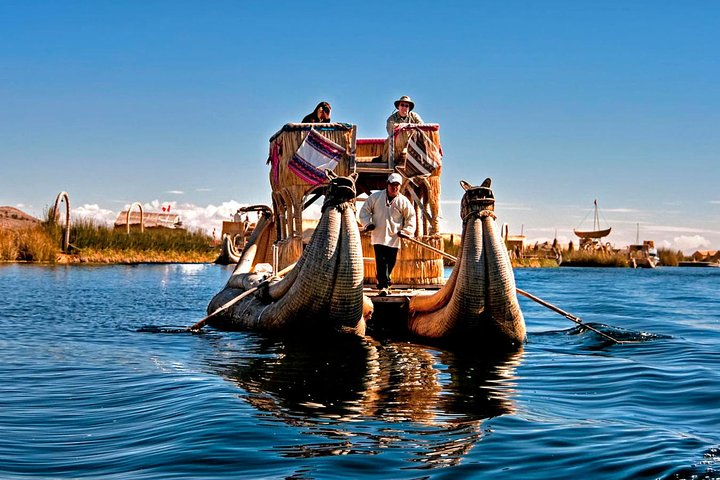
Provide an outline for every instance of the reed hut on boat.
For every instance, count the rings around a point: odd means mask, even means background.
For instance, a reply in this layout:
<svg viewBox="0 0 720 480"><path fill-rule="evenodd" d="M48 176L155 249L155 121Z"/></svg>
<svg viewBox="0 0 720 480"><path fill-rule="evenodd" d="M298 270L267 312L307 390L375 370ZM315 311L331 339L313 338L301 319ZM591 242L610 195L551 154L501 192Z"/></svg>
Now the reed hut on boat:
<svg viewBox="0 0 720 480"><path fill-rule="evenodd" d="M291 123L284 126L270 138L268 161L272 194L272 208L266 219L259 221L256 230L262 228L257 244L259 248L254 263L272 263L276 271L298 260L303 248L303 236L307 240L307 208L322 197L327 178L324 172L327 168L342 176L357 173L356 187L359 202L374 190L385 188L388 175L396 171L404 177L401 192L413 202L418 219L415 238L437 249L444 248L438 227L442 152L437 124L410 125L397 129L394 135L386 139L379 138L357 139L355 125L340 123L314 124ZM444 276L442 256L414 243L404 240L393 274L394 286L422 286L442 285ZM365 283L375 283L375 260L369 234L362 234Z"/></svg>

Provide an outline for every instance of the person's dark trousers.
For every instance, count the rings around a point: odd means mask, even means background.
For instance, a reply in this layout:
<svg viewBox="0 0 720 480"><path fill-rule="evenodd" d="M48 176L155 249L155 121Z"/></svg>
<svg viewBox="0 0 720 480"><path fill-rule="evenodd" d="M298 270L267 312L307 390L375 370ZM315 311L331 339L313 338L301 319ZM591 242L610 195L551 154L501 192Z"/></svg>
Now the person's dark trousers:
<svg viewBox="0 0 720 480"><path fill-rule="evenodd" d="M391 284L391 275L395 265L397 256L399 249L386 246L385 245L375 244L373 246L376 259L377 279L379 289L388 288Z"/></svg>

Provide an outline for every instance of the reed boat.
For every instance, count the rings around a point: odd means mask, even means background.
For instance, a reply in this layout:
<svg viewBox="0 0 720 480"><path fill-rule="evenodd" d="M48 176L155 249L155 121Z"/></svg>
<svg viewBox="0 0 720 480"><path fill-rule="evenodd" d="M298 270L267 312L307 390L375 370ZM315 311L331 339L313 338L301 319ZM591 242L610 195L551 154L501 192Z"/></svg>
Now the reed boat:
<svg viewBox="0 0 720 480"><path fill-rule="evenodd" d="M229 281L208 305L209 324L219 328L271 330L339 330L363 334L368 326L375 332L407 335L431 341L463 341L519 345L525 340L525 323L518 304L510 258L495 221L494 198L489 178L478 187L462 181L465 192L462 202L463 233L461 251L451 275L445 279L443 241L439 229L440 178L443 165L438 124L403 124L388 138L357 139L357 126L343 123L310 124L288 123L270 138L268 160L272 203L262 215L241 252ZM369 233L359 232L356 204L373 191L385 188L389 173L399 172L403 179L401 191L414 205L418 223L413 238L404 239L393 274L393 288L387 296L378 296L374 255ZM321 203L321 216L309 240L304 233L310 205ZM288 272L281 280L278 272Z"/></svg>
<svg viewBox="0 0 720 480"><path fill-rule="evenodd" d="M213 263L225 265L235 264L239 261L242 249L256 226L256 222L251 222L247 214L254 214L258 216L263 212L270 211L269 207L262 205L252 205L239 208L233 216L233 221L223 221L220 241L221 251Z"/></svg>
<svg viewBox="0 0 720 480"><path fill-rule="evenodd" d="M232 236L228 234L223 234L221 242L221 251L220 253L213 263L225 265L236 264L240 258L240 252L238 249Z"/></svg>
<svg viewBox="0 0 720 480"><path fill-rule="evenodd" d="M576 236L578 236L581 240L581 245L583 240L587 241L591 241L595 240L600 239L607 236L611 233L611 227L603 229L600 228L599 214L597 200L594 200L594 207L593 230L583 230L576 228L573 230Z"/></svg>
<svg viewBox="0 0 720 480"><path fill-rule="evenodd" d="M641 245L636 239L636 244L628 245L627 252L629 265L633 268L655 268L658 264L660 260L658 253L653 240L644 240ZM638 226L638 237L639 235L639 224Z"/></svg>

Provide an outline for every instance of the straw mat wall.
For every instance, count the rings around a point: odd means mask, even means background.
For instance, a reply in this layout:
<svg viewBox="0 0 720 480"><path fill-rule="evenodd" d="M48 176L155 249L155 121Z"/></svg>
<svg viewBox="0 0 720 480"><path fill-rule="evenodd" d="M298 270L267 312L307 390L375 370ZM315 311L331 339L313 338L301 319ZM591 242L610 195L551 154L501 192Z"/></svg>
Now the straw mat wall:
<svg viewBox="0 0 720 480"><path fill-rule="evenodd" d="M398 159L403 149L407 148L408 140L416 130L422 131L437 147L441 149L439 130L439 125L435 124L425 124L403 129L396 133L394 139L394 158ZM389 154L389 148L386 147L383 154L384 160L387 161ZM386 146L390 143L386 142Z"/></svg>
<svg viewBox="0 0 720 480"><path fill-rule="evenodd" d="M312 126L308 124L287 124L270 139L270 148L268 161L271 165L270 178L274 211L276 215L276 220L280 222L280 235L282 239L302 235L302 208L305 197L317 187L307 182L295 174L289 167L289 161L298 149L312 127L318 132L335 143L346 149L346 154L336 168L335 173L341 176L348 176L351 172L350 158L354 153L354 146L356 127L352 125L333 123Z"/></svg>
<svg viewBox="0 0 720 480"><path fill-rule="evenodd" d="M419 285L440 285L444 283L444 272L443 257L439 254L433 252L414 243L402 239L402 244L392 276L392 282L396 285L402 284ZM361 238L364 261L364 283L369 284L376 284L376 269L374 252L369 234L363 233ZM439 249L443 248L442 238L437 236L432 237L427 236L417 238L422 242Z"/></svg>
<svg viewBox="0 0 720 480"><path fill-rule="evenodd" d="M255 258L253 262L253 266L259 263L265 263L272 264L272 247L275 237L275 230L276 232L274 221L271 219L270 223L257 240L257 250Z"/></svg>
<svg viewBox="0 0 720 480"><path fill-rule="evenodd" d="M414 187L410 186L408 181L403 186L403 191L416 206L419 227L418 234L423 235L432 235L439 234L439 206L441 190L440 178L443 166L439 166L432 174L426 177L414 177ZM401 129L394 134L394 158L395 168L403 165L402 152L407 146L410 138L416 131L420 131L442 152L439 133L439 124L423 124ZM416 200L404 191L408 188L413 188L429 214L429 217L422 214ZM386 141L383 156L384 161L389 161L389 141Z"/></svg>
<svg viewBox="0 0 720 480"><path fill-rule="evenodd" d="M356 153L357 162L371 162L374 158L382 156L385 149L385 139L358 139L356 145L357 152Z"/></svg>

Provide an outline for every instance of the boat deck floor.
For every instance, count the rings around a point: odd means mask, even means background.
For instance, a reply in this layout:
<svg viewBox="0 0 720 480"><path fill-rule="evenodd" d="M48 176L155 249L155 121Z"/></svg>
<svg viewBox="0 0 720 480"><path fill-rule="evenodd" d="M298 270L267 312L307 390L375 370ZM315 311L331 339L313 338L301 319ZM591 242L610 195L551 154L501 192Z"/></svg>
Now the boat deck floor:
<svg viewBox="0 0 720 480"><path fill-rule="evenodd" d="M404 301L409 301L410 298L420 295L429 295L434 293L440 289L442 285L394 285L390 288L387 296L379 296L380 291L375 286L367 285L363 289L363 293L370 298L373 302L394 303L400 303Z"/></svg>
<svg viewBox="0 0 720 480"><path fill-rule="evenodd" d="M425 285L421 286L415 285L394 285L390 288L387 296L379 296L379 290L374 286L365 285L363 293L370 298L374 306L374 311L371 319L368 323L369 328L378 333L383 333L402 334L407 332L407 324L409 316L409 304L411 298L420 295L429 295L438 291L442 287L439 285Z"/></svg>

